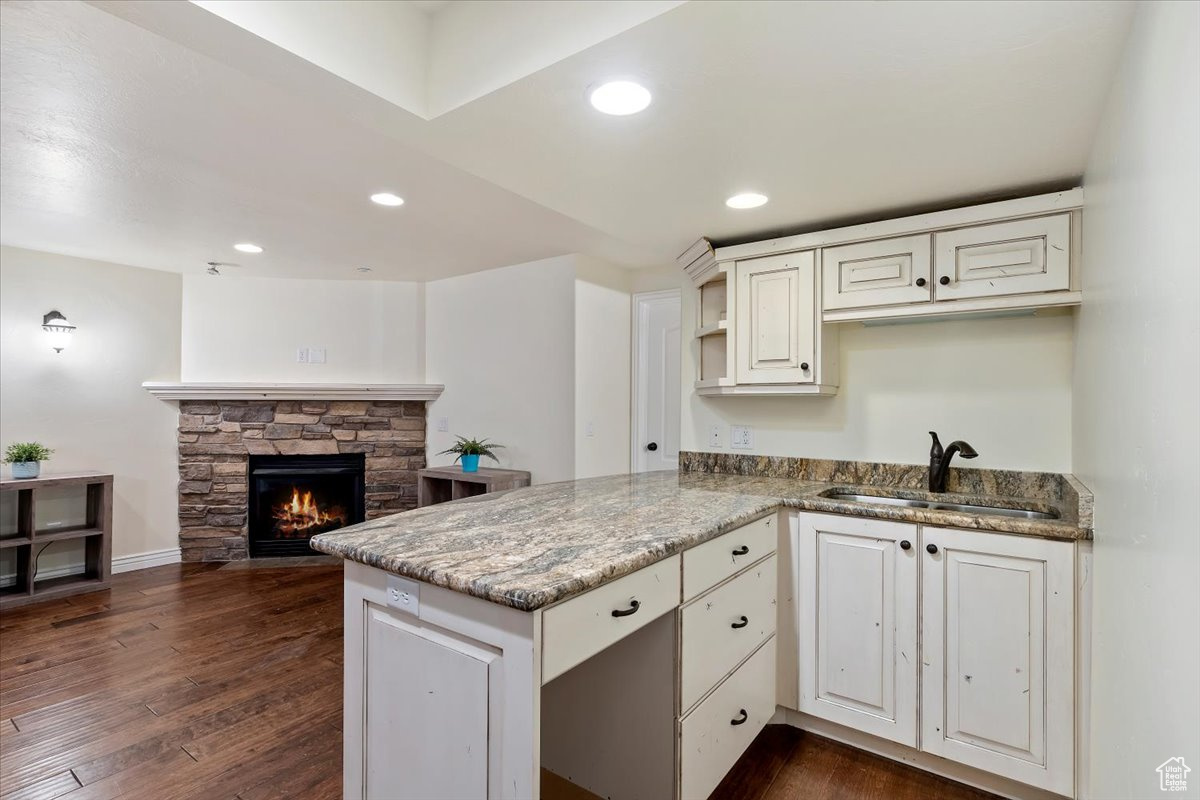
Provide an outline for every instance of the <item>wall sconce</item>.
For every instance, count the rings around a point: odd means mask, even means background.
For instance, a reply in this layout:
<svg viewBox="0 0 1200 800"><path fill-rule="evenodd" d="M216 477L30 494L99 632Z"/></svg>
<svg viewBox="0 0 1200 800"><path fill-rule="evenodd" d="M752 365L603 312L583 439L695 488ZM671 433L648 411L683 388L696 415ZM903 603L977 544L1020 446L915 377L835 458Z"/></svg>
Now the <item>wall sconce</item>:
<svg viewBox="0 0 1200 800"><path fill-rule="evenodd" d="M71 334L76 330L76 326L70 324L64 315L55 309L44 315L42 329L48 334L51 347L58 353L68 346Z"/></svg>

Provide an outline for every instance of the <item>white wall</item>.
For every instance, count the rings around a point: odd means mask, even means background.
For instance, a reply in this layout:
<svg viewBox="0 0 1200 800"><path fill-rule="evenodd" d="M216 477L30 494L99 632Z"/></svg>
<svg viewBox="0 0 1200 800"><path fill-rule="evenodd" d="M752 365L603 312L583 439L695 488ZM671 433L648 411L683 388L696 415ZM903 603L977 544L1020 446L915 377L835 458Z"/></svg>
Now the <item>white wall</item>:
<svg viewBox="0 0 1200 800"><path fill-rule="evenodd" d="M0 442L37 440L56 450L52 460L43 465L45 472L93 469L115 474L113 557L178 547L176 438L177 406L151 398L140 386L144 380L177 380L179 371L181 282L180 275L4 247L0 256ZM43 313L57 308L78 328L69 347L60 355L51 350L40 327ZM42 568L52 568L63 559L54 555L55 545L43 555Z"/></svg>
<svg viewBox="0 0 1200 800"><path fill-rule="evenodd" d="M585 257L576 257L574 334L575 348L575 477L580 478L629 472L630 467L631 315L630 271Z"/></svg>
<svg viewBox="0 0 1200 800"><path fill-rule="evenodd" d="M191 0L197 5L350 82L415 114L426 114L430 27L428 15L413 3L366 0L339 0L335 2L280 3L269 0Z"/></svg>
<svg viewBox="0 0 1200 800"><path fill-rule="evenodd" d="M1069 311L1041 311L1037 316L963 319L868 327L855 323L840 324L840 392L832 397L699 397L692 388L696 366L695 343L685 334L695 327L695 291L688 286L684 294L683 321L686 357L683 366L682 448L692 450L922 464L928 457L931 430L937 430L944 443L957 438L969 441L980 454L971 467L1071 472L1071 417L1072 319ZM729 450L729 425L752 425L755 447L751 450ZM712 425L720 426L722 446L714 449L707 444Z"/></svg>
<svg viewBox="0 0 1200 800"><path fill-rule="evenodd" d="M424 383L424 325L423 284L407 282L365 281L289 280L189 274L183 278L181 375L184 381L238 381L402 383ZM325 348L327 361L323 364L296 363L296 349L307 346Z"/></svg>
<svg viewBox="0 0 1200 800"><path fill-rule="evenodd" d="M1200 139L1200 6L1194 3L1146 3L1139 6L1128 45L1085 176L1083 304L1078 320L1074 394L1074 472L1095 492L1093 676L1091 785L1096 798L1142 798L1160 795L1155 767L1169 758L1182 756L1192 771L1186 797L1200 798L1200 650L1197 621L1200 607L1200 493L1200 384L1200 271L1200 165L1197 144Z"/></svg>
<svg viewBox="0 0 1200 800"><path fill-rule="evenodd" d="M575 257L564 256L426 283L426 360L428 381L445 384L445 393L429 407L428 448L430 465L451 463L453 457L437 455L453 443L455 434L493 440L506 446L500 453L501 466L530 470L535 483L572 479L575 468L574 436L575 384L574 316ZM448 419L449 432L437 431L439 417Z"/></svg>

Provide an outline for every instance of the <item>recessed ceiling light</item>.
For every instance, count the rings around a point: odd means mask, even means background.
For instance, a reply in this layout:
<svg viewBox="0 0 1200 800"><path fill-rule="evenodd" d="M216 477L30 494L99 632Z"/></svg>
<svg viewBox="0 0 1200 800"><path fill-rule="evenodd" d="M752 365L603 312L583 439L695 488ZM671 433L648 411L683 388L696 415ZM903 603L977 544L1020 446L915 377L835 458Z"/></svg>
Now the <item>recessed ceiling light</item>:
<svg viewBox="0 0 1200 800"><path fill-rule="evenodd" d="M262 247L252 243L239 243L234 245L234 249L240 252L254 254L262 253L263 249Z"/></svg>
<svg viewBox="0 0 1200 800"><path fill-rule="evenodd" d="M370 195L371 201L380 205L393 207L403 205L404 199L390 192L380 192Z"/></svg>
<svg viewBox="0 0 1200 800"><path fill-rule="evenodd" d="M363 273L368 273L372 271L372 268L367 266L360 266L356 268L356 272Z"/></svg>
<svg viewBox="0 0 1200 800"><path fill-rule="evenodd" d="M734 195L726 200L726 205L731 208L738 209L746 209L755 208L763 205L768 202L767 196L757 193L750 192Z"/></svg>
<svg viewBox="0 0 1200 800"><path fill-rule="evenodd" d="M590 102L597 110L607 114L621 116L635 114L647 108L651 102L651 93L644 87L631 81L619 80L605 83L594 89L590 94Z"/></svg>

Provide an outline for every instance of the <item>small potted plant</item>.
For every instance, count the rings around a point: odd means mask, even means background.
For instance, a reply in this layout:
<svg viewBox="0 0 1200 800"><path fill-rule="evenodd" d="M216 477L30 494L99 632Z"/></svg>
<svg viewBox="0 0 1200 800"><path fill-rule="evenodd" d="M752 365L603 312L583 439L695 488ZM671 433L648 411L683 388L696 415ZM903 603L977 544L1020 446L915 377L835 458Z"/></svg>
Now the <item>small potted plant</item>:
<svg viewBox="0 0 1200 800"><path fill-rule="evenodd" d="M450 448L441 452L441 454L456 454L455 463L461 460L463 472L477 472L478 470L480 456L485 456L498 463L498 459L494 453L493 449L502 449L503 445L491 443L486 439L478 440L457 436L457 442Z"/></svg>
<svg viewBox="0 0 1200 800"><path fill-rule="evenodd" d="M49 458L53 451L38 442L23 442L9 444L6 449L3 462L11 464L13 479L26 479L37 478L40 473L40 462Z"/></svg>

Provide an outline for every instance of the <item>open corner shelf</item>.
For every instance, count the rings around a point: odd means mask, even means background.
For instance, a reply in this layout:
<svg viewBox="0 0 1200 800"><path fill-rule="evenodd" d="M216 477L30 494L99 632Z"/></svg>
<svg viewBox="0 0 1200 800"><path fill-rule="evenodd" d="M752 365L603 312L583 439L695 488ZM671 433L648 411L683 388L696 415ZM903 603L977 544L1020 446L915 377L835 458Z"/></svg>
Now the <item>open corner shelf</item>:
<svg viewBox="0 0 1200 800"><path fill-rule="evenodd" d="M15 582L0 588L0 609L107 588L110 582L111 566L112 499L113 475L87 472L53 475L32 479L0 479L0 493L17 495L17 528L14 535L0 538L0 550L15 551ZM86 492L85 523L77 525L39 528L37 522L37 492L42 489L55 489L69 486L83 486ZM36 574L38 557L45 546L51 543L66 540L84 540L84 572L38 580Z"/></svg>
<svg viewBox="0 0 1200 800"><path fill-rule="evenodd" d="M528 471L479 467L478 472L464 472L460 466L426 468L418 471L418 507L425 506L529 486L532 476Z"/></svg>

